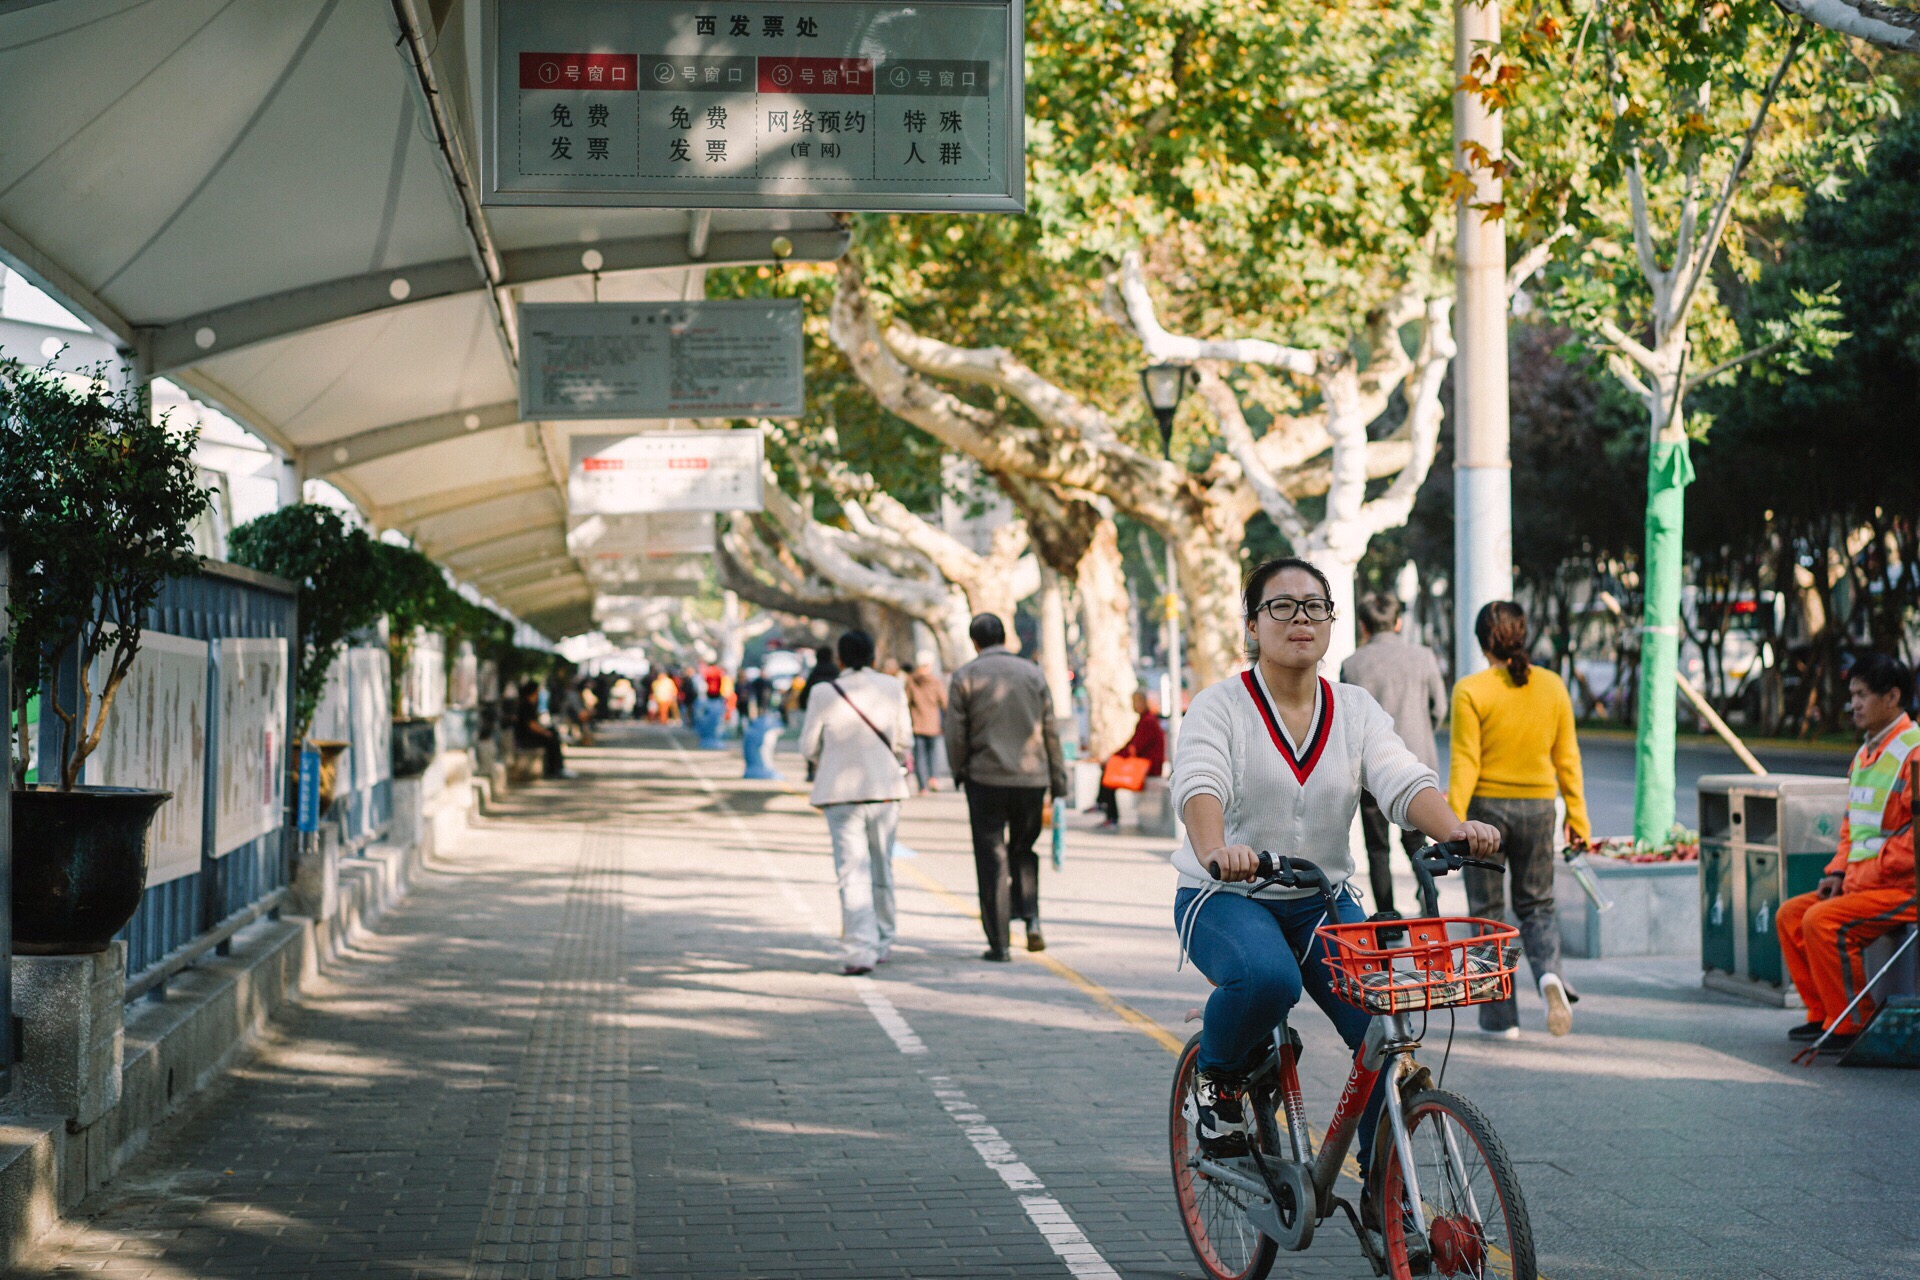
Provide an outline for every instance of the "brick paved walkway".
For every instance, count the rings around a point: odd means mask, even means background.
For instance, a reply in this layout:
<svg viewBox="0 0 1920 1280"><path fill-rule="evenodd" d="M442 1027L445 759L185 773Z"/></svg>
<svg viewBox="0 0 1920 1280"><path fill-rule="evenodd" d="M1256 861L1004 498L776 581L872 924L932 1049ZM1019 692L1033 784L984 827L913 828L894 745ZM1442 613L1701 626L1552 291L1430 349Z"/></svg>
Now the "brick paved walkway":
<svg viewBox="0 0 1920 1280"><path fill-rule="evenodd" d="M1173 1039L1204 982L1172 971L1169 871L1154 842L1075 834L1065 872L1044 874L1050 956L1085 979L1037 963L981 964L962 805L949 794L911 801L901 837L918 855L900 865L902 947L873 980L838 978L829 936L838 926L823 822L788 785L738 782L738 756L692 753L644 729L574 758L582 779L532 788L437 868L305 1005L277 1023L260 1054L179 1119L22 1274L197 1279L251 1276L1166 1277L1196 1274L1171 1205L1162 1126ZM1454 1045L1448 1081L1484 1104L1519 1160L1548 1277L1907 1277L1920 1273L1920 1092L1910 1074L1788 1068L1782 1016L1701 994L1684 963L1573 965L1584 1000L1575 1037ZM1276 1275L1359 1278L1367 1273L1345 1227L1328 1224L1311 1254L1284 1260ZM1316 1013L1303 1017L1311 1111L1327 1113L1345 1065ZM1116 1017L1103 991L1148 1015L1149 1029Z"/></svg>

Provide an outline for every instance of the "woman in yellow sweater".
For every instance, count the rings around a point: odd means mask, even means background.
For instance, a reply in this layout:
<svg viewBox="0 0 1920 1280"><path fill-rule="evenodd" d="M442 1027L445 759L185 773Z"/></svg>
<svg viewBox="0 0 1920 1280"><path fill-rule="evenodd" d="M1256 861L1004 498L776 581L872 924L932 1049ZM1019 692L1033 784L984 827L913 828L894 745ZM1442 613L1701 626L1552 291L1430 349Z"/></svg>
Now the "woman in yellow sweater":
<svg viewBox="0 0 1920 1280"><path fill-rule="evenodd" d="M1457 682L1452 698L1449 800L1460 818L1491 824L1502 833L1502 854L1513 880L1513 907L1525 952L1546 1006L1550 1033L1560 1037L1571 1029L1574 996L1559 973L1560 951L1554 896L1556 794L1566 799L1568 835L1586 838L1589 832L1572 704L1563 682L1553 672L1529 666L1525 611L1511 601L1495 601L1482 608L1474 630L1490 666ZM1468 867L1465 882L1471 915L1500 920L1505 914L1505 884L1501 873ZM1481 1031L1502 1038L1518 1037L1517 1005L1511 1000L1479 1006Z"/></svg>

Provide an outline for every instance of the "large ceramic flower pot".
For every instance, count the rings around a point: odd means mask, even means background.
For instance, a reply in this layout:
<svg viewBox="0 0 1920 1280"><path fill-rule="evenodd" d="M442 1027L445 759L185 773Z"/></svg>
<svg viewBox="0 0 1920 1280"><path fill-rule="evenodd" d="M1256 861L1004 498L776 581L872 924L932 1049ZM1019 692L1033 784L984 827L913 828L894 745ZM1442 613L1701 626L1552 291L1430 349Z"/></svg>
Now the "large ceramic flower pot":
<svg viewBox="0 0 1920 1280"><path fill-rule="evenodd" d="M436 750L436 722L431 719L395 719L391 726L391 776L396 779L416 777L426 772L433 760Z"/></svg>
<svg viewBox="0 0 1920 1280"><path fill-rule="evenodd" d="M31 955L89 954L105 950L138 908L146 885L149 824L172 792L106 787L83 787L67 793L48 787L12 791L12 915L14 952Z"/></svg>

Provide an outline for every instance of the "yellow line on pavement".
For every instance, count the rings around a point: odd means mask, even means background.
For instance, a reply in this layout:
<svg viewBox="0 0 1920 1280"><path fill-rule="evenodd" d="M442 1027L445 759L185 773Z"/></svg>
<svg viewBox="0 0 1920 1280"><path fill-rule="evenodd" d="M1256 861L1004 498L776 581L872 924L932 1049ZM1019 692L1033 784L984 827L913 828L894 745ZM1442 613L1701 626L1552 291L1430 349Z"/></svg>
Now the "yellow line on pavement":
<svg viewBox="0 0 1920 1280"><path fill-rule="evenodd" d="M1147 1015L1120 1000L1110 992L1069 965L1046 952L1016 952L1044 966L1076 987L1096 1003L1130 1026L1151 1038L1172 1053L1179 1055L1185 1043ZM978 910L917 866L909 865L907 869L925 888L946 900L963 913L977 920Z"/></svg>
<svg viewBox="0 0 1920 1280"><path fill-rule="evenodd" d="M1136 1030L1152 1039L1177 1056L1185 1043L1147 1015L1120 1000L1105 988L1047 952L1014 952L1044 966L1076 987L1096 1003ZM977 920L980 916L976 907L948 888L916 865L908 863L905 868L924 888L945 900L963 914Z"/></svg>

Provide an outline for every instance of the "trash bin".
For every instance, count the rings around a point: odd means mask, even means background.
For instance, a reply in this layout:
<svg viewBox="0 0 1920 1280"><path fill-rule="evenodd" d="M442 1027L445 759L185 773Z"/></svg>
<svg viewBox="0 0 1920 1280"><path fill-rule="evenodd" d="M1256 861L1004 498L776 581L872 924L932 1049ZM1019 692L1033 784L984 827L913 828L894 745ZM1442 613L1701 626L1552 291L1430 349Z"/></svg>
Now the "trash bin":
<svg viewBox="0 0 1920 1280"><path fill-rule="evenodd" d="M1709 988L1768 1003L1798 1008L1800 1002L1785 974L1775 923L1781 901L1813 888L1836 848L1845 812L1848 783L1844 775L1712 775L1699 779L1703 984Z"/></svg>

